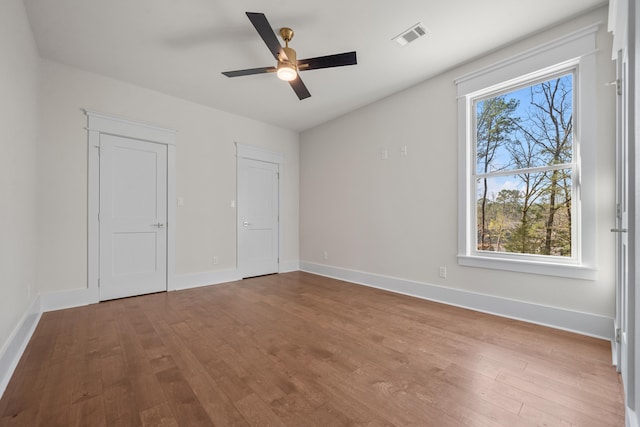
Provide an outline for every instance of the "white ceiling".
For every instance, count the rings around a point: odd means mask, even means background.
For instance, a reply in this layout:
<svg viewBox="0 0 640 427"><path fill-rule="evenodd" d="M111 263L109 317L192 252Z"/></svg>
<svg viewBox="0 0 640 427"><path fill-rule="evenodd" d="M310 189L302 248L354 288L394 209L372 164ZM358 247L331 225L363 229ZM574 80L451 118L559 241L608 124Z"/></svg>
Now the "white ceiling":
<svg viewBox="0 0 640 427"><path fill-rule="evenodd" d="M284 0L78 0L24 0L39 52L43 57L229 112L298 131L305 130L425 80L449 68L608 2L601 0L328 0L318 1ZM229 78L222 75L223 71L275 65L272 56L245 15L246 11L265 13L275 31L284 26L294 28L295 36L290 46L296 49L300 59L357 50L358 65L304 72L300 75L313 96L300 102L287 83L278 80L274 74ZM431 33L404 48L390 40L417 22L423 23Z"/></svg>

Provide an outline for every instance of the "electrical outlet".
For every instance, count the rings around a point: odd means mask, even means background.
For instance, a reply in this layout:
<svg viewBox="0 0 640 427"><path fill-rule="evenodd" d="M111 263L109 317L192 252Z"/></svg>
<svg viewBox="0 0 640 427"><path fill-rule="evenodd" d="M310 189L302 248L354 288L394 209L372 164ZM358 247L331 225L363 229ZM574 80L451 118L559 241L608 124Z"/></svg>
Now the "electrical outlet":
<svg viewBox="0 0 640 427"><path fill-rule="evenodd" d="M214 256L212 259L212 264L214 265L218 265L219 261L218 256Z"/></svg>
<svg viewBox="0 0 640 427"><path fill-rule="evenodd" d="M439 271L439 277L442 278L446 278L447 274L447 270L446 267L442 266L440 266Z"/></svg>
<svg viewBox="0 0 640 427"><path fill-rule="evenodd" d="M328 260L329 258L329 256L328 251L324 251L323 254L323 256L324 260Z"/></svg>

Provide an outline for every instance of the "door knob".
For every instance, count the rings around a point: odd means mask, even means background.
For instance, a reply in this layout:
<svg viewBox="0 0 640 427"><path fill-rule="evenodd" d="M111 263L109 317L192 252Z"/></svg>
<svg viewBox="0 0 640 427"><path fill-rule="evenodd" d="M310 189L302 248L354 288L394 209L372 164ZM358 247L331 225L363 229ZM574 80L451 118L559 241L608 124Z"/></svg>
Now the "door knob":
<svg viewBox="0 0 640 427"><path fill-rule="evenodd" d="M151 225L154 226L158 228L162 228L166 225L164 224L159 222Z"/></svg>
<svg viewBox="0 0 640 427"><path fill-rule="evenodd" d="M628 232L628 229L624 228L613 228L609 231L614 232L620 232L624 233Z"/></svg>
<svg viewBox="0 0 640 427"><path fill-rule="evenodd" d="M244 227L247 227L252 224L248 223L250 222L244 221L243 224Z"/></svg>

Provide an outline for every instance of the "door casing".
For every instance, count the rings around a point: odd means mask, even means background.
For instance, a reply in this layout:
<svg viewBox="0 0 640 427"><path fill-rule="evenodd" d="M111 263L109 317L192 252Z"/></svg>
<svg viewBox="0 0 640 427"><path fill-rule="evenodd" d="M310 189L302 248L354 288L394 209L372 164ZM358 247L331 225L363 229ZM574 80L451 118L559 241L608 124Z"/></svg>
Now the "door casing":
<svg viewBox="0 0 640 427"><path fill-rule="evenodd" d="M282 174L284 159L282 153L258 147L237 143L236 144L236 154L237 160L244 158L245 159L255 160L277 164L278 166L279 173ZM283 180L278 178L278 191L279 195L278 202L278 210L280 217L278 229L278 257L280 261L278 265L279 272L281 272L283 255L282 257L283 227L282 217L283 207ZM240 225L241 218L240 220L237 210L237 215L236 219L238 228ZM239 267L239 261L237 258L236 267ZM238 255L238 250L235 251Z"/></svg>
<svg viewBox="0 0 640 427"><path fill-rule="evenodd" d="M99 302L99 223L98 218L100 198L100 188L99 181L100 173L99 150L100 134L106 134L135 139L167 145L167 283L167 290L175 290L175 235L176 213L175 207L176 193L176 170L175 166L176 150L176 131L149 124L138 122L123 118L89 110L84 110L87 117L88 144L87 148L88 164L88 185L87 232L88 236L87 255L87 282L90 295L89 300L93 302Z"/></svg>
<svg viewBox="0 0 640 427"><path fill-rule="evenodd" d="M633 408L634 394L634 376L635 370L633 341L633 313L630 299L634 296L630 287L629 262L634 262L629 259L629 201L630 197L629 186L629 122L630 118L628 112L628 61L626 49L621 49L618 53L616 63L617 72L616 79L617 102L616 129L616 219L615 229L610 230L616 233L616 316L615 320L616 336L614 343L614 361L623 379L623 384L628 406Z"/></svg>

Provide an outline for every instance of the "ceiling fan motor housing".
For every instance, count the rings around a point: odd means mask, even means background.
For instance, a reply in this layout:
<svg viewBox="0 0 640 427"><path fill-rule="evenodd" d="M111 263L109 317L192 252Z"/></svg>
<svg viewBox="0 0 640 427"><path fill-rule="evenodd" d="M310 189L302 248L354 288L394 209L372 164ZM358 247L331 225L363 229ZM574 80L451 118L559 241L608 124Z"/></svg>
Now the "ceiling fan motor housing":
<svg viewBox="0 0 640 427"><path fill-rule="evenodd" d="M296 51L292 48L287 47L283 47L282 49L286 55L286 59L284 58L280 58L280 61L289 63L295 67L297 68L297 66Z"/></svg>

